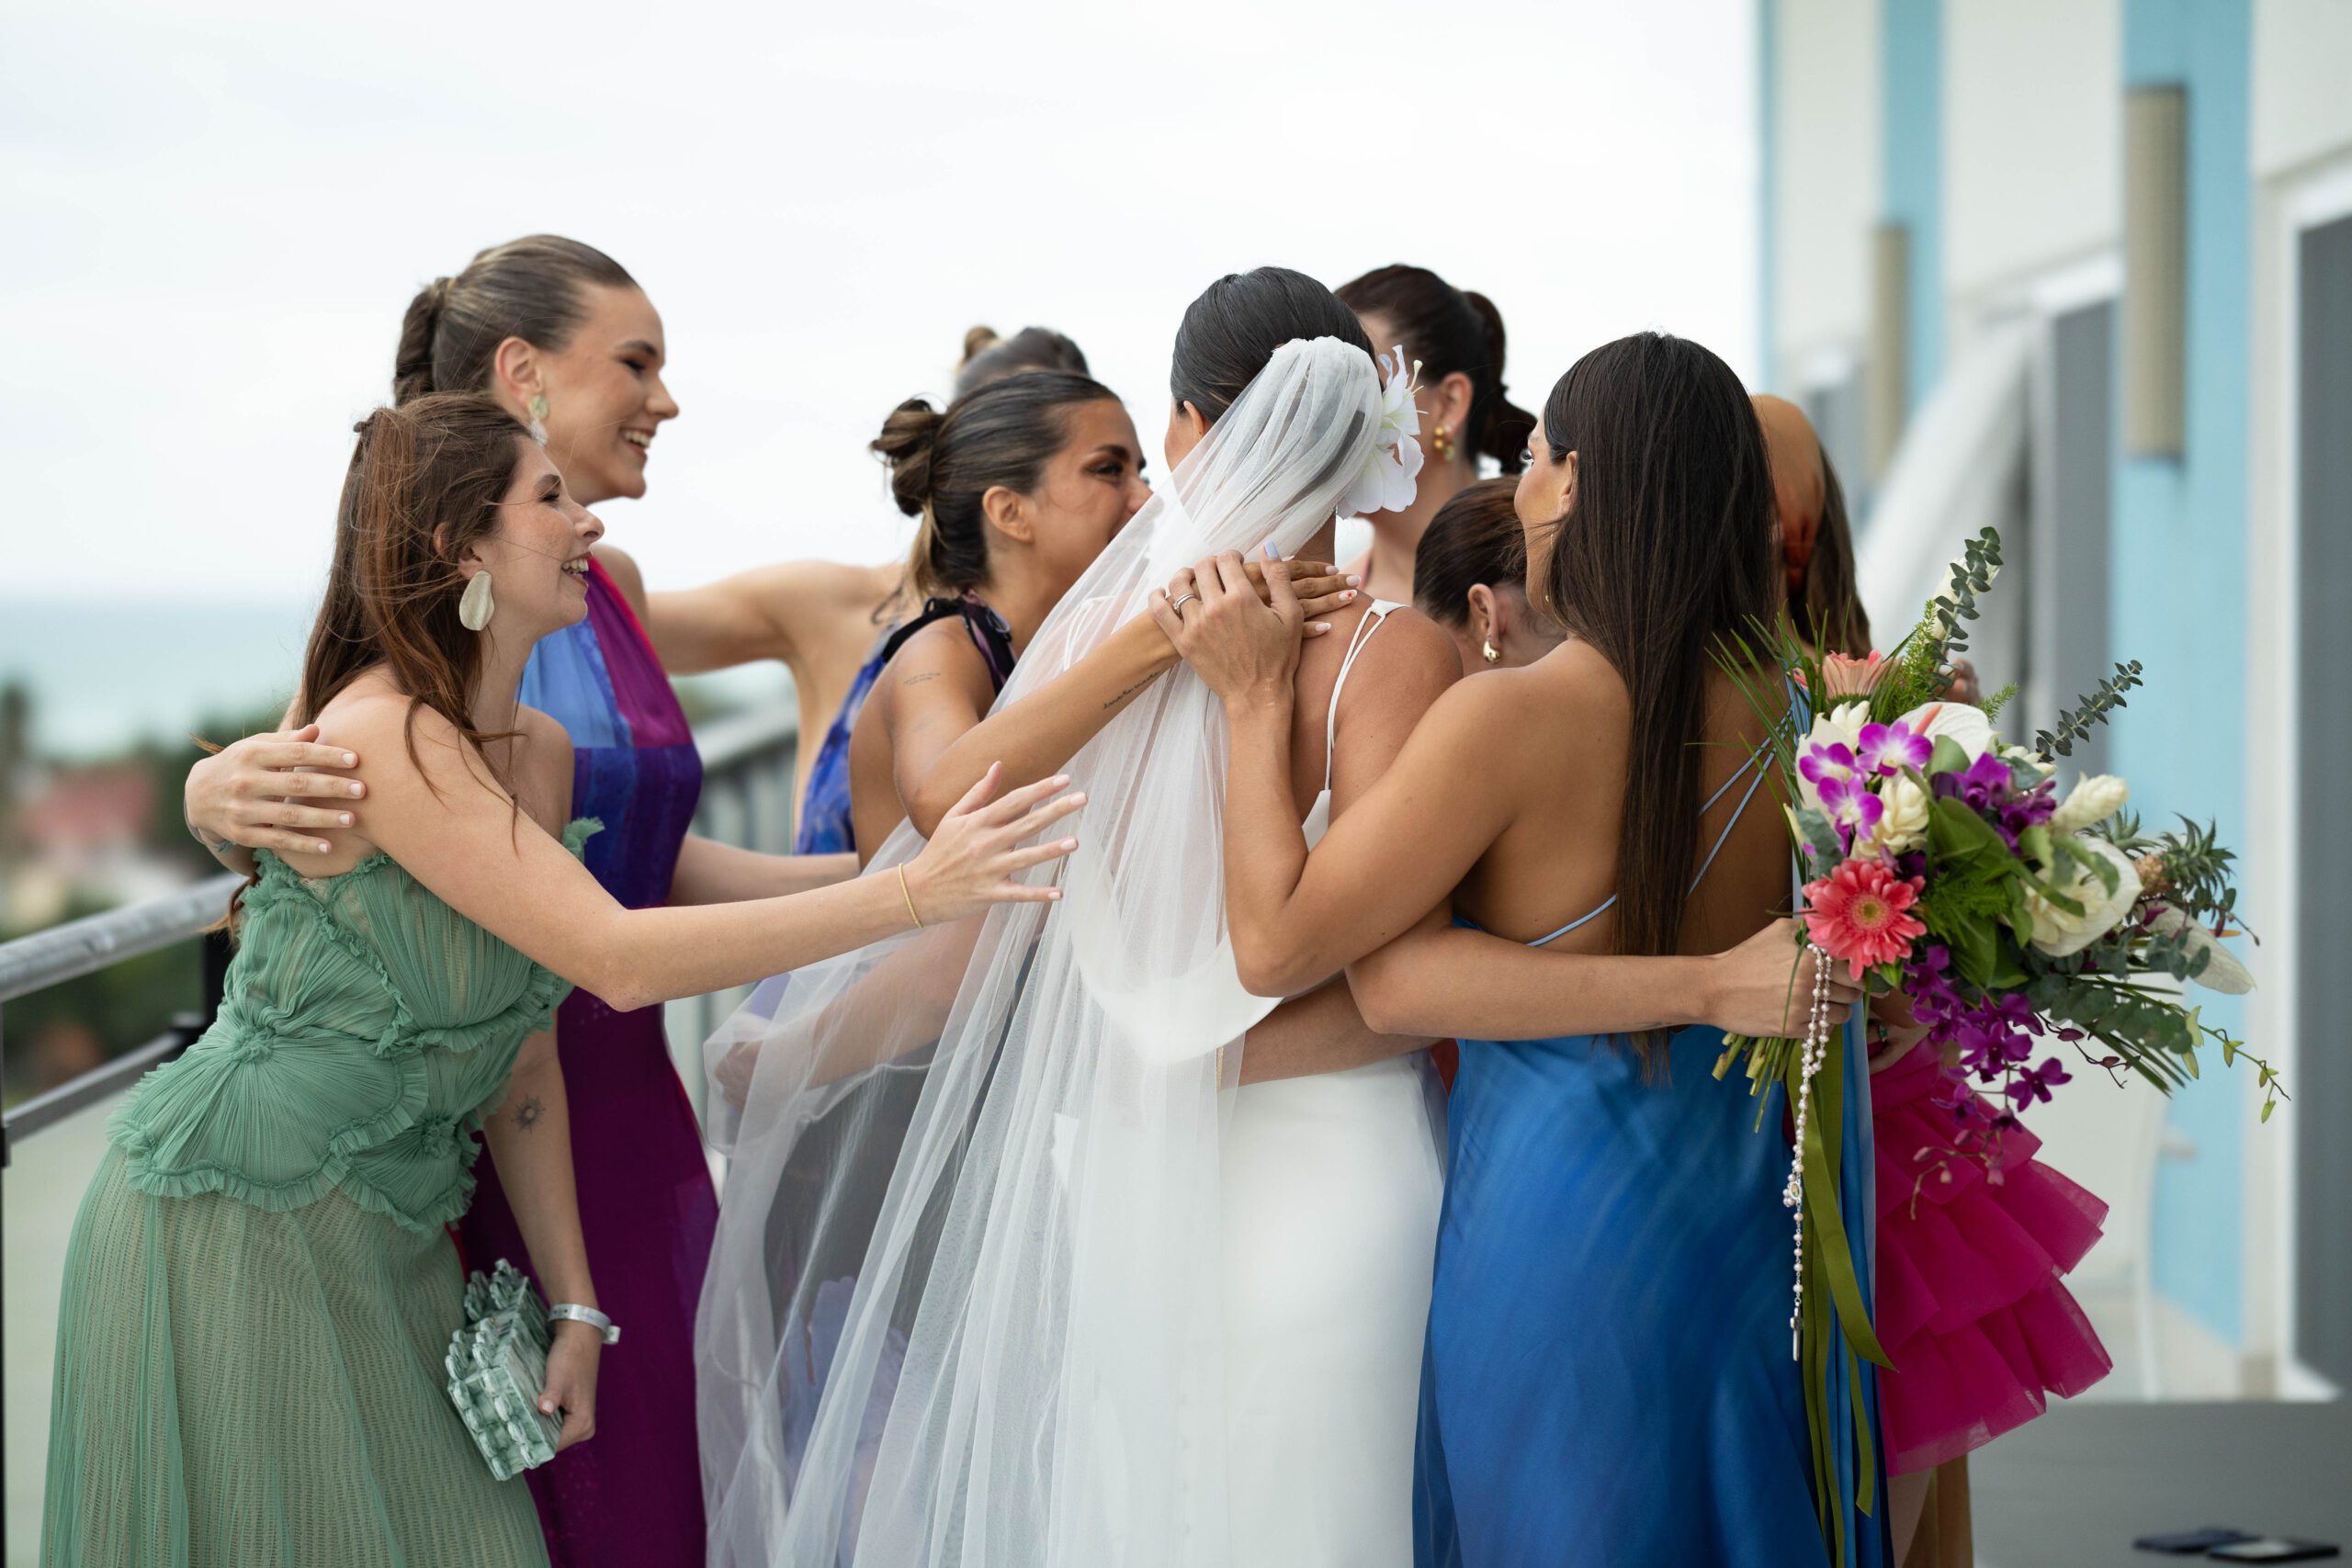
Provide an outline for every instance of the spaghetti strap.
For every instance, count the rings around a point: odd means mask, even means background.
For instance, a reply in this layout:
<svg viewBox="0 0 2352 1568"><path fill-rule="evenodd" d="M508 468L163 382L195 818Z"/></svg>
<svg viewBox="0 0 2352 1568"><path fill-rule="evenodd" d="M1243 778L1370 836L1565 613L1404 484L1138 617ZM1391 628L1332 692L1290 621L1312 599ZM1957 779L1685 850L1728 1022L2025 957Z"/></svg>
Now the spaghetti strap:
<svg viewBox="0 0 2352 1568"><path fill-rule="evenodd" d="M1719 786L1702 807L1701 817L1724 798L1746 773L1756 771L1736 809L1717 838L1692 879L1691 891L1696 890L1746 811L1766 773L1758 766L1761 753L1753 754ZM1580 928L1608 910L1619 900L1613 894L1604 903L1555 931L1526 944L1531 947L1542 947Z"/></svg>
<svg viewBox="0 0 2352 1568"><path fill-rule="evenodd" d="M1321 790L1327 795L1331 788L1336 744L1336 722L1340 695L1356 659L1370 637L1393 611L1402 607L1398 603L1374 600L1354 630L1333 688L1327 715L1326 773Z"/></svg>

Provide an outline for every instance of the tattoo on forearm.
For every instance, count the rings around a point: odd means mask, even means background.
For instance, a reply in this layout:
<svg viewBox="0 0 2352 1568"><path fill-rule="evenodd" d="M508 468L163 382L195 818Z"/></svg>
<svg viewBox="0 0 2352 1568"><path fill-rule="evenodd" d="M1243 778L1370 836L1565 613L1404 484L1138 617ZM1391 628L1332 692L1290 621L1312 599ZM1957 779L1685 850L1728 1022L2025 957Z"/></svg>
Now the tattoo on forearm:
<svg viewBox="0 0 2352 1568"><path fill-rule="evenodd" d="M1102 705L1102 708L1106 711L1119 706L1152 682L1156 676L1146 676L1116 694Z"/></svg>
<svg viewBox="0 0 2352 1568"><path fill-rule="evenodd" d="M916 672L903 677L899 682L899 686L909 686L939 679L943 671L934 670Z"/></svg>
<svg viewBox="0 0 2352 1568"><path fill-rule="evenodd" d="M533 1096L525 1098L513 1113L513 1121L518 1130L527 1133L534 1129L544 1114L544 1105L539 1098Z"/></svg>
<svg viewBox="0 0 2352 1568"><path fill-rule="evenodd" d="M198 827L191 820L186 820L185 824L191 834L208 852L217 855L233 847L233 841L226 838L216 839Z"/></svg>

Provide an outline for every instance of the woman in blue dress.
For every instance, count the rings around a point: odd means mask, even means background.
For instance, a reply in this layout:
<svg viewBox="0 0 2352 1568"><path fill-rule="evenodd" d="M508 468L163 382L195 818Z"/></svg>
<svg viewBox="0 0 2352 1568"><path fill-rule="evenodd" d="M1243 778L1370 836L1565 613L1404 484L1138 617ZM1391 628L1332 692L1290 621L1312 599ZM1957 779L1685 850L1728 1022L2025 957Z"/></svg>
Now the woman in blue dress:
<svg viewBox="0 0 2352 1568"><path fill-rule="evenodd" d="M1290 694L1300 615L1227 587L1218 563L1203 563L1157 611L1231 719L1224 866L1233 946L1245 985L1265 996L1295 991L1344 968L1369 1025L1405 1038L1455 1035L1462 1057L1449 1108L1449 1166L1425 1358L1415 1521L1423 1565L1884 1563L1874 1446L1852 1436L1875 1400L1867 1363L1832 1353L1811 1391L1791 1336L1792 1218L1778 1201L1789 1157L1778 1096L1757 1100L1739 1073L1715 1077L1724 1025L1787 1033L1774 998L1750 1025L1719 948L1789 942L1792 865L1778 803L1748 758L1765 726L1716 660L1774 604L1770 474L1758 423L1736 375L1699 344L1646 333L1589 353L1552 390L1516 498L1528 543L1529 598L1567 627L1570 640L1533 664L1457 683L1431 707L1390 769L1309 854L1290 800ZM1833 1052L1816 1101L1842 1135L1846 1261L1868 1281L1868 1101L1860 1054ZM1818 1456L1807 1427L1808 1395L1831 1413Z"/></svg>

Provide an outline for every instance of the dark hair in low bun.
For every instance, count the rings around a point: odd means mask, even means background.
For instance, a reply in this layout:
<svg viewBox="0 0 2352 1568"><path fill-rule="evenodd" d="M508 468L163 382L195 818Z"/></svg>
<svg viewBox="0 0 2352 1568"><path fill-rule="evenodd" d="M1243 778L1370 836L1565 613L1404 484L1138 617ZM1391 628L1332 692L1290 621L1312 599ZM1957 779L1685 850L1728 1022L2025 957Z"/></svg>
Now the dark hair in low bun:
<svg viewBox="0 0 2352 1568"><path fill-rule="evenodd" d="M1057 331L1035 325L1023 328L1009 338L1002 338L984 324L967 330L954 387L954 396L960 397L1004 377L1027 371L1050 370L1089 375L1087 358L1075 342Z"/></svg>
<svg viewBox="0 0 2352 1568"><path fill-rule="evenodd" d="M953 596L978 590L989 576L987 522L981 502L988 491L1000 486L1023 493L1035 490L1046 464L1068 440L1068 410L1116 398L1108 389L1082 374L1042 369L989 382L952 401L943 412L922 398L907 400L894 410L869 447L889 467L892 497L902 513L922 519L909 564L909 583L923 597Z"/></svg>
<svg viewBox="0 0 2352 1568"><path fill-rule="evenodd" d="M483 250L457 276L436 278L418 292L404 315L392 383L395 404L432 392L480 393L489 390L497 344L513 336L550 351L563 350L586 315L585 289L594 286L636 288L634 277L605 254L578 241L545 234L528 236Z"/></svg>
<svg viewBox="0 0 2352 1568"><path fill-rule="evenodd" d="M1454 494L1435 513L1417 546L1414 567L1414 607L1444 626L1458 627L1469 621L1468 591L1481 582L1493 590L1513 590L1525 597L1526 558L1524 534L1515 509L1516 481L1507 476L1475 482Z"/></svg>
<svg viewBox="0 0 2352 1568"><path fill-rule="evenodd" d="M1460 372L1472 382L1472 406L1460 436L1463 450L1496 459L1504 474L1519 473L1526 443L1536 417L1509 401L1503 378L1507 338L1499 310L1484 294L1459 289L1428 268L1396 263L1363 275L1339 288L1338 297L1359 314L1380 315L1402 340L1408 355L1420 361L1425 383Z"/></svg>
<svg viewBox="0 0 2352 1568"><path fill-rule="evenodd" d="M1285 342L1333 336L1374 354L1373 346L1355 313L1319 281L1291 269L1263 265L1246 274L1229 274L1210 285L1187 309L1176 337L1170 376L1171 395L1178 403L1191 403L1209 423L1218 420Z"/></svg>

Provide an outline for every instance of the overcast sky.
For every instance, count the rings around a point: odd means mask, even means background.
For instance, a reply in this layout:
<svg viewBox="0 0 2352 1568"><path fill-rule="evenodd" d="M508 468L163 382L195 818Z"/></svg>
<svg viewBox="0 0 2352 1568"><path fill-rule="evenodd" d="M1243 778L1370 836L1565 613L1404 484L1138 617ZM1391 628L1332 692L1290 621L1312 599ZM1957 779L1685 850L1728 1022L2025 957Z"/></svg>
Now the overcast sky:
<svg viewBox="0 0 2352 1568"><path fill-rule="evenodd" d="M775 558L894 556L908 535L864 446L895 400L944 385L967 326L1047 323L1069 332L1133 410L1156 459L1170 334L1185 303L1219 273L1276 261L1337 282L1393 259L1421 263L1498 300L1510 329L1513 395L1531 406L1578 352L1625 330L1657 325L1702 339L1747 374L1756 360L1752 0L1540 0L1539 4L942 5L214 6L78 3L12 9L0 70L9 360L0 446L7 490L0 596L314 597L353 421L382 394L401 310L417 286L489 243L535 230L569 233L607 249L639 278L664 315L680 418L660 436L647 500L601 510L655 584L683 584Z"/></svg>

